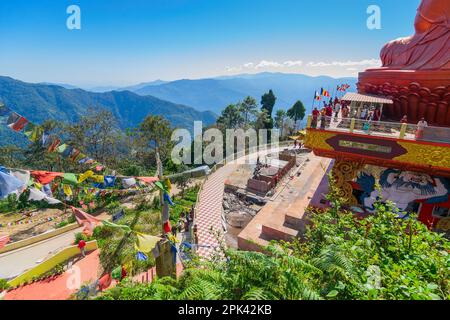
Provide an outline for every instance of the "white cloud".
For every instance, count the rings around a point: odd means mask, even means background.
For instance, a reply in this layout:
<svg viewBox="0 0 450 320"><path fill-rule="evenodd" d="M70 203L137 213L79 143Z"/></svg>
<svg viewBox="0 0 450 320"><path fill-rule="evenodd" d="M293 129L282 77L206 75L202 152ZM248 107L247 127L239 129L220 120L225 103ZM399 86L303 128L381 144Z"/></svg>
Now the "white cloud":
<svg viewBox="0 0 450 320"><path fill-rule="evenodd" d="M299 60L290 60L282 62L263 60L261 61L256 63L252 62L249 62L237 67L227 67L226 70L228 72L233 72L245 70L255 70L275 68L291 68L300 67L303 65L303 61Z"/></svg>
<svg viewBox="0 0 450 320"><path fill-rule="evenodd" d="M272 68L277 68L282 67L282 64L278 63L279 62L263 60L255 66L255 69L260 69L274 67Z"/></svg>
<svg viewBox="0 0 450 320"><path fill-rule="evenodd" d="M252 73L264 71L271 71L291 73L299 73L299 72L315 76L325 74L338 77L345 76L353 76L367 68L381 66L381 61L378 59L364 59L356 61L351 60L343 61L315 61L305 62L301 60L290 60L282 61L262 60L259 62L248 62L239 66L231 67L227 67L226 69L228 73L248 72Z"/></svg>
<svg viewBox="0 0 450 320"><path fill-rule="evenodd" d="M309 62L306 66L313 67L324 67L335 66L339 67L354 66L381 66L381 61L378 59L363 59L365 60L355 61L349 61L351 60L345 61L321 62Z"/></svg>
<svg viewBox="0 0 450 320"><path fill-rule="evenodd" d="M233 67L227 66L226 69L227 72L237 72L242 70L242 68L240 67Z"/></svg>
<svg viewBox="0 0 450 320"><path fill-rule="evenodd" d="M285 61L283 64L284 66L289 67L301 66L303 65L303 61L299 60L297 61Z"/></svg>

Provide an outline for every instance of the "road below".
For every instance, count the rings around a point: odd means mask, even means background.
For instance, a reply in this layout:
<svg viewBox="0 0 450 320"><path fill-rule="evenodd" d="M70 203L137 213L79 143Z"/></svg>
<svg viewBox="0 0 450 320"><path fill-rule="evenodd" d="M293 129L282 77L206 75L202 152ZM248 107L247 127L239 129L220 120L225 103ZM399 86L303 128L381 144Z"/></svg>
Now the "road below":
<svg viewBox="0 0 450 320"><path fill-rule="evenodd" d="M74 235L79 232L82 232L83 228L78 228L60 235L37 243L32 245L9 252L4 253L0 255L0 279L9 279L21 274L25 271L33 267L58 251L73 244L74 239Z"/></svg>

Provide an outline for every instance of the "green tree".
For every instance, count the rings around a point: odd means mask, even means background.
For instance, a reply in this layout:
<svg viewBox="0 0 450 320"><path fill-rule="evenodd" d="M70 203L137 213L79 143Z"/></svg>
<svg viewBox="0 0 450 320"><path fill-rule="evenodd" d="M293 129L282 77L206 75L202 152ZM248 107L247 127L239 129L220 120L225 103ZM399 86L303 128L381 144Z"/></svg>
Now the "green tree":
<svg viewBox="0 0 450 320"><path fill-rule="evenodd" d="M263 110L257 114L257 117L255 123L255 128L256 130L265 129L267 128L267 124L270 120L269 116L266 110L265 109Z"/></svg>
<svg viewBox="0 0 450 320"><path fill-rule="evenodd" d="M63 127L65 136L67 135L66 143L77 148L82 152L100 162L106 164L112 164L117 160L119 144L123 142L123 135L118 126L117 120L114 116L111 111L102 109L96 110L91 108L86 115L81 117L75 124L67 124Z"/></svg>
<svg viewBox="0 0 450 320"><path fill-rule="evenodd" d="M264 94L261 99L261 101L262 109L267 111L268 115L271 117L272 117L273 109L275 105L277 99L272 90L269 90L269 92Z"/></svg>
<svg viewBox="0 0 450 320"><path fill-rule="evenodd" d="M287 116L286 111L285 111L281 109L277 110L275 117L275 127L279 129L280 131L280 136L283 137L283 131L286 121Z"/></svg>
<svg viewBox="0 0 450 320"><path fill-rule="evenodd" d="M21 149L20 147L13 145L8 145L0 147L0 162L3 166L10 167L15 167L20 166L20 163L24 160L22 147Z"/></svg>
<svg viewBox="0 0 450 320"><path fill-rule="evenodd" d="M172 129L170 125L169 121L160 116L155 116L151 115L146 117L139 127L139 145L144 157L145 155L149 156L149 149L150 151L150 158L154 158L153 153L158 149L160 153L161 161L165 162L169 159L170 151L172 150L173 144L171 140Z"/></svg>
<svg viewBox="0 0 450 320"><path fill-rule="evenodd" d="M299 120L303 120L305 116L306 112L306 109L301 101L299 99L287 112L287 116L293 120L295 124L295 128L296 130L298 129L297 125Z"/></svg>
<svg viewBox="0 0 450 320"><path fill-rule="evenodd" d="M240 127L244 121L244 119L240 111L239 106L238 106L234 104L230 104L223 110L217 121L218 126L223 129L235 129Z"/></svg>
<svg viewBox="0 0 450 320"><path fill-rule="evenodd" d="M269 90L269 92L264 94L261 98L261 106L262 104L261 110L264 111L264 110L267 112L268 118L264 128L267 129L272 129L274 126L274 122L272 116L274 107L277 99L272 90Z"/></svg>
<svg viewBox="0 0 450 320"><path fill-rule="evenodd" d="M257 115L257 103L255 99L249 96L245 98L243 102L239 104L239 109L242 114L244 121L244 128L248 128L247 127L250 121L250 117Z"/></svg>
<svg viewBox="0 0 450 320"><path fill-rule="evenodd" d="M188 187L190 182L191 182L191 177L190 179L189 175L183 174L179 174L172 178L172 182L180 189L181 189L181 196L184 196L186 188ZM184 165L182 165L180 171L183 172L188 170L188 167Z"/></svg>

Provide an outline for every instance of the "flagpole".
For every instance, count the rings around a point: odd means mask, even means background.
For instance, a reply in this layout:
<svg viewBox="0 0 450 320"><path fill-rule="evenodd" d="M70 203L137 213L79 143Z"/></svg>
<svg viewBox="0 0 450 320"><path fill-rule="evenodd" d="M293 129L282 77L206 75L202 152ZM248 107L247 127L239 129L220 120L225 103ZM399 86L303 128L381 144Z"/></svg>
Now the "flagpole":
<svg viewBox="0 0 450 320"><path fill-rule="evenodd" d="M314 91L314 95L312 105L311 114L314 109L315 102L316 98L317 91L315 89Z"/></svg>

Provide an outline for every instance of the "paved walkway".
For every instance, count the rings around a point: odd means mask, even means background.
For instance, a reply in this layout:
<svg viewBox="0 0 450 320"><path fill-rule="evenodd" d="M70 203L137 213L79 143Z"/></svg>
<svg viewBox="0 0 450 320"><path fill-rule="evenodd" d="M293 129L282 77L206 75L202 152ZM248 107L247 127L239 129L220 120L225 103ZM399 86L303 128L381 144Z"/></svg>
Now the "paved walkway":
<svg viewBox="0 0 450 320"><path fill-rule="evenodd" d="M218 241L211 231L211 227L215 231L221 231L223 234L222 213L222 206L224 191L225 181L230 174L237 168L236 164L231 163L224 166L212 174L204 184L200 194L198 208L196 214L196 222L198 229L198 237L199 247L197 252L201 257L208 258L213 253L215 248L218 247Z"/></svg>
<svg viewBox="0 0 450 320"><path fill-rule="evenodd" d="M204 258L209 258L219 244L215 236L211 233L211 227L215 231L224 231L222 219L224 190L226 179L239 167L238 160L236 160L226 164L225 166L219 169L208 177L204 184L199 197L199 201L196 213L196 222L198 229L198 238L199 246L197 253ZM257 155L262 156L276 151L280 152L288 147L286 146L281 146L277 149L272 149L258 151L247 156L250 161L250 159L256 161Z"/></svg>
<svg viewBox="0 0 450 320"><path fill-rule="evenodd" d="M60 235L37 243L32 245L9 252L4 253L0 255L0 278L7 279L11 279L18 275L35 266L60 250L65 248L73 243L75 238L75 233L82 232L83 228L78 228Z"/></svg>

